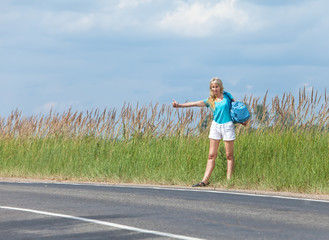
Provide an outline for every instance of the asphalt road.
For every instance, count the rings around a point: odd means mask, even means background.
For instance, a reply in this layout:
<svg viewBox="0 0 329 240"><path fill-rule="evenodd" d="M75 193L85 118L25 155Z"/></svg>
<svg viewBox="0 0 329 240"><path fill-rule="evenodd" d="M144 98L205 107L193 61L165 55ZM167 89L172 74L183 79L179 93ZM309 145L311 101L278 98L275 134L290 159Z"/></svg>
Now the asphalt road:
<svg viewBox="0 0 329 240"><path fill-rule="evenodd" d="M208 188L200 191L192 189L167 189L113 185L85 185L42 183L10 183L0 182L0 239L10 240L25 239L83 239L93 240L99 239L226 239L329 239L329 202L248 195L232 193L215 192Z"/></svg>

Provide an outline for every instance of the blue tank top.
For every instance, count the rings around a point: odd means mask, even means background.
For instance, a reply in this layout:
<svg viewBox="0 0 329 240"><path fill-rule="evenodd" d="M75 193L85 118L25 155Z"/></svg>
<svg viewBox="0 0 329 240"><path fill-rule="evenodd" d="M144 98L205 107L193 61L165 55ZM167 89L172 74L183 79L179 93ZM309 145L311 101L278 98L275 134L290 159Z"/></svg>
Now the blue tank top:
<svg viewBox="0 0 329 240"><path fill-rule="evenodd" d="M227 94L223 94L223 100L219 102L215 102L215 109L211 109L213 113L213 120L217 123L221 124L226 123L232 121L231 117L230 116L230 99L233 99L232 95L230 93L226 92L225 93ZM204 101L207 107L210 107L210 104L208 103L208 99L204 100Z"/></svg>

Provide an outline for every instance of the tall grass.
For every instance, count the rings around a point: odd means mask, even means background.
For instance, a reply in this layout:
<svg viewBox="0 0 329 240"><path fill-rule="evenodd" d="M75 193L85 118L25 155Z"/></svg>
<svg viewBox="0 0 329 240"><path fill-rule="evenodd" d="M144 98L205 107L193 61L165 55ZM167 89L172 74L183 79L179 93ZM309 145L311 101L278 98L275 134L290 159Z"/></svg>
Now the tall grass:
<svg viewBox="0 0 329 240"><path fill-rule="evenodd" d="M114 109L94 110L86 112L78 112L71 109L62 113L50 112L49 114L27 117L16 111L6 118L0 118L0 175L8 177L29 177L80 180L122 182L133 182L189 185L202 178L207 160L209 144L208 135L211 119L211 112L204 108L192 109L174 109L169 105L151 104L147 106L125 104L121 111ZM210 181L216 186L225 186L243 188L329 193L329 99L325 91L322 95L315 91L308 92L302 89L297 100L290 93L267 101L267 92L262 99L253 96L245 97L243 101L248 105L252 114L251 122L248 127L236 126L237 139L235 146L236 167L233 179L228 185L226 181L226 163L223 145L219 150L216 168Z"/></svg>

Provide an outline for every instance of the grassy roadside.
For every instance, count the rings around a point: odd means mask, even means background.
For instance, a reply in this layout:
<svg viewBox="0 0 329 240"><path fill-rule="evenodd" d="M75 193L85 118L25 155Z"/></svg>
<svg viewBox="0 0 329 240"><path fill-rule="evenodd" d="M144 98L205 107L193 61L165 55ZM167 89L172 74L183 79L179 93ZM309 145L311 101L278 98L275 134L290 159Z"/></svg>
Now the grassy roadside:
<svg viewBox="0 0 329 240"><path fill-rule="evenodd" d="M70 109L62 114L51 112L47 115L25 117L16 111L6 118L0 117L0 177L34 178L104 182L139 183L188 186L202 179L206 164L209 145L208 135L211 119L211 113L204 109L174 109L168 105L132 106L128 104L123 107L120 113L114 109L100 111L74 112ZM276 97L268 104L266 94L262 102L258 98L250 97L243 100L249 107L252 117L249 127L236 126L237 139L235 146L235 170L233 178L229 183L226 179L226 161L224 148L221 144L215 169L210 180L214 187L311 193L329 193L329 96L325 93L323 97L316 92L307 93L304 88L297 101L291 94L284 94L281 98Z"/></svg>
<svg viewBox="0 0 329 240"><path fill-rule="evenodd" d="M133 183L147 183L171 185L189 185L201 179L203 175L207 158L209 140L205 137L177 137L166 138L134 138L127 141L112 141L90 137L79 139L66 138L46 139L33 138L0 140L0 176L5 177L52 178L61 180L103 181ZM282 132L256 132L241 133L236 141L235 154L236 162L234 177L230 183L226 182L226 160L222 144L220 148L216 166L210 182L215 186L220 187L313 193L329 193L329 165L328 161L329 151L328 144L329 134L320 132L296 132L292 131Z"/></svg>

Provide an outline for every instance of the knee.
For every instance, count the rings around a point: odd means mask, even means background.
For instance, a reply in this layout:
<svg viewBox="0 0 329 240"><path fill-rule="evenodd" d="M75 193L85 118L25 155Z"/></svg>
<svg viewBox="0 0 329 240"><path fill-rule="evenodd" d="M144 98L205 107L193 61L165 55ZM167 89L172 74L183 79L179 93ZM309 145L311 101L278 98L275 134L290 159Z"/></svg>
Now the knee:
<svg viewBox="0 0 329 240"><path fill-rule="evenodd" d="M210 153L208 156L208 160L213 160L214 162L215 158L216 160L217 154L214 154Z"/></svg>
<svg viewBox="0 0 329 240"><path fill-rule="evenodd" d="M226 153L226 156L227 160L231 161L234 160L234 156L233 153Z"/></svg>

